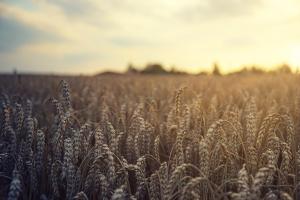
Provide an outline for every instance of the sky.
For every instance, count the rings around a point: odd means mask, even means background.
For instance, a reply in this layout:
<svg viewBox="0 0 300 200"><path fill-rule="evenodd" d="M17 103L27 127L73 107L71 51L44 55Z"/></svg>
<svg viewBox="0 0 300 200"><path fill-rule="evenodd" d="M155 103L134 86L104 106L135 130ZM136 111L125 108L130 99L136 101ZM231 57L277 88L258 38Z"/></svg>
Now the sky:
<svg viewBox="0 0 300 200"><path fill-rule="evenodd" d="M180 70L196 73L200 71L211 71L214 62L219 63L222 72L228 72L236 70L243 66L257 65L262 67L271 68L284 63L290 64L295 69L300 67L300 0L294 0L153 0L149 1L133 0L0 0L0 72L10 72L15 69L22 72L52 73L91 74L107 70L114 71L125 71L129 62L140 68L148 63L159 62L168 68L175 67Z"/></svg>

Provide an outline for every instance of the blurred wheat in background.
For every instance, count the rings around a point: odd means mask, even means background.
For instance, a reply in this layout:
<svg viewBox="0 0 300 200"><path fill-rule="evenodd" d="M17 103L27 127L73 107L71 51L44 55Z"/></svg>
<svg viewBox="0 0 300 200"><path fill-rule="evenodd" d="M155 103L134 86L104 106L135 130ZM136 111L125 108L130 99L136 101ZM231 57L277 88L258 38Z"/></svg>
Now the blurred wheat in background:
<svg viewBox="0 0 300 200"><path fill-rule="evenodd" d="M18 77L1 75L1 94L0 190L1 199L92 199L234 199L238 200L275 199L300 199L300 151L299 142L300 120L300 105L299 74L282 74L215 76L173 76L105 75L94 77L22 76Z"/></svg>

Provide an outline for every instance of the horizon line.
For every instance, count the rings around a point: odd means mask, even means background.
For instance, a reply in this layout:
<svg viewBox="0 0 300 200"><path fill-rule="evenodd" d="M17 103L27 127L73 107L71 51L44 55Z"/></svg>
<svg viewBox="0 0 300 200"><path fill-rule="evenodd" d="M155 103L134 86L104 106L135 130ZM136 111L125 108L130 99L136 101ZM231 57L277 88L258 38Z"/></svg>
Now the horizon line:
<svg viewBox="0 0 300 200"><path fill-rule="evenodd" d="M123 74L129 74L128 71L128 67L124 70L120 70L108 69L98 70L92 73L76 72L75 73L69 72L56 72L52 71L32 70L18 70L17 68L10 70L6 70L0 71L0 75L12 75L16 74L25 75L42 75L65 76L95 76L107 73L113 73L122 75ZM220 71L221 75L228 75L233 74L247 70L251 73L251 69L256 69L264 72L267 73L273 72L279 69L283 66L288 66L291 71L294 75L298 73L300 69L299 68L300 66L291 65L287 63L283 63L271 66L266 67L262 67L263 65L254 64L250 65L242 65L240 68L227 71L228 72L222 72L225 70L222 70L222 66L216 62L213 64L217 64ZM179 68L181 67L171 66L165 66L161 65L167 72L168 73L173 69L174 69L178 72L183 73L186 75L190 75L209 74L207 75L212 74L214 66L212 65L209 70L200 70L197 72L191 72L184 70L180 70ZM147 63L144 67L139 67L133 66L135 70L136 69L140 71L144 69L147 65ZM150 62L148 64L161 64L158 62Z"/></svg>

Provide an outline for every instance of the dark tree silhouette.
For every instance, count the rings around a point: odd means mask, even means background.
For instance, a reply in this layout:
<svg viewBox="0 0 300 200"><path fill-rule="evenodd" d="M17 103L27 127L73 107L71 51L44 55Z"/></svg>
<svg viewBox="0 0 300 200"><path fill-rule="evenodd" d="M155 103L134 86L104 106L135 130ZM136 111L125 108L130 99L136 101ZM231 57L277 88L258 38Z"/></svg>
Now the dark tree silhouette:
<svg viewBox="0 0 300 200"><path fill-rule="evenodd" d="M148 64L145 68L145 69L141 71L142 73L149 74L166 74L167 72L163 67L161 64L153 63L155 64Z"/></svg>
<svg viewBox="0 0 300 200"><path fill-rule="evenodd" d="M214 68L212 74L215 75L220 76L221 74L219 69L219 65L216 63L214 63Z"/></svg>
<svg viewBox="0 0 300 200"><path fill-rule="evenodd" d="M127 73L138 73L139 71L134 67L135 66L131 63L128 64Z"/></svg>
<svg viewBox="0 0 300 200"><path fill-rule="evenodd" d="M283 73L288 74L292 73L291 67L287 64L284 64L280 66L276 71L279 73Z"/></svg>

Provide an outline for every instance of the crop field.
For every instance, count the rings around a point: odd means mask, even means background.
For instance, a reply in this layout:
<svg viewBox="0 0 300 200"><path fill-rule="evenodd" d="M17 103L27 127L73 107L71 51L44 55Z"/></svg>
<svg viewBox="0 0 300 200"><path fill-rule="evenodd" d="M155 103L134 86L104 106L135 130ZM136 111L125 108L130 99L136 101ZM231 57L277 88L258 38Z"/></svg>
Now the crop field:
<svg viewBox="0 0 300 200"><path fill-rule="evenodd" d="M217 75L116 75L80 76L8 75L0 75L0 199L19 200L50 200L54 199L101 200L151 199L182 200L196 199L203 200L280 200L300 199L300 76L296 74L283 74L276 74L215 76Z"/></svg>

